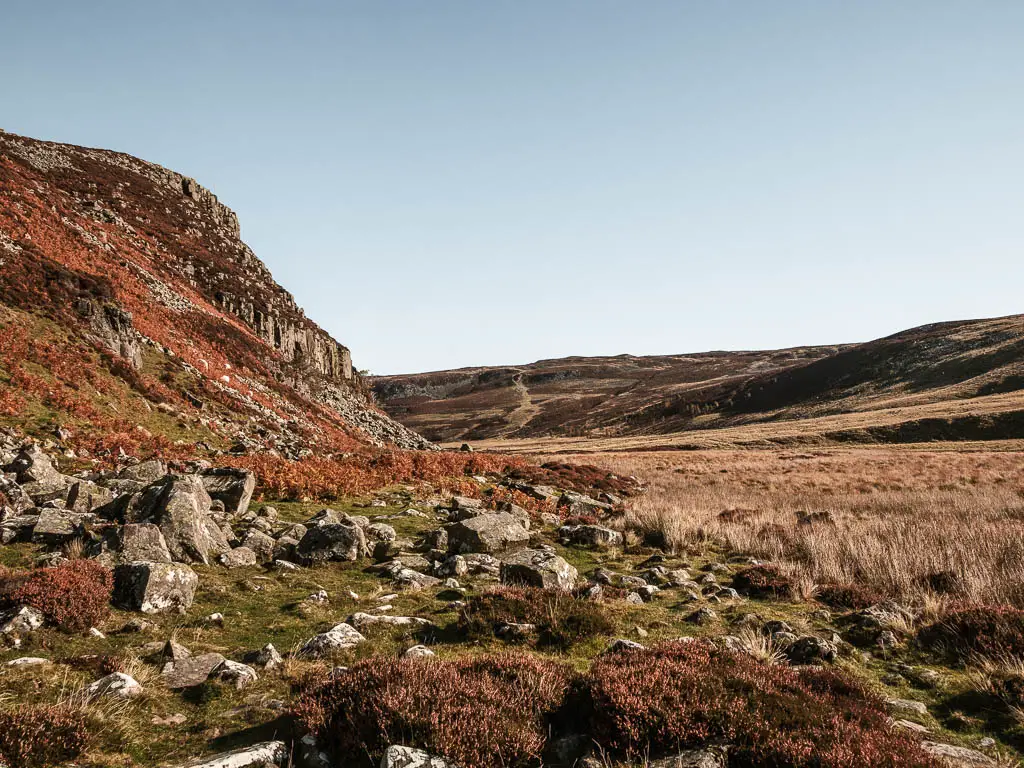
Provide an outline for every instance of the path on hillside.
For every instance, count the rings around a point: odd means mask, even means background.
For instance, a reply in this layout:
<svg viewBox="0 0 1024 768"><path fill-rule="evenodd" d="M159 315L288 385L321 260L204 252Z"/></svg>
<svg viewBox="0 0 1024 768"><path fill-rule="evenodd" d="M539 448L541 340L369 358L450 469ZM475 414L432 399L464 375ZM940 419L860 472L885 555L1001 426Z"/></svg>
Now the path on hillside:
<svg viewBox="0 0 1024 768"><path fill-rule="evenodd" d="M502 437L508 437L524 427L535 417L541 413L540 407L533 403L528 389L523 381L524 373L520 372L513 376L513 383L519 398L519 406L508 415L508 424L502 431Z"/></svg>

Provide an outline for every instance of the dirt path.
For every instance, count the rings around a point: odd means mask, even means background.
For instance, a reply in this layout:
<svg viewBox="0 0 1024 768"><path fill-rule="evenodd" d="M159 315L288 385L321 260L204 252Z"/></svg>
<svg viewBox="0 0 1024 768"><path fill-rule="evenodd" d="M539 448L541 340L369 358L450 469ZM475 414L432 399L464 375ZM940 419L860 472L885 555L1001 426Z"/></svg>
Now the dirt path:
<svg viewBox="0 0 1024 768"><path fill-rule="evenodd" d="M529 391L523 381L524 374L520 372L513 377L514 386L519 396L520 404L508 417L508 425L503 430L502 437L508 437L522 428L541 412L540 408L532 402Z"/></svg>

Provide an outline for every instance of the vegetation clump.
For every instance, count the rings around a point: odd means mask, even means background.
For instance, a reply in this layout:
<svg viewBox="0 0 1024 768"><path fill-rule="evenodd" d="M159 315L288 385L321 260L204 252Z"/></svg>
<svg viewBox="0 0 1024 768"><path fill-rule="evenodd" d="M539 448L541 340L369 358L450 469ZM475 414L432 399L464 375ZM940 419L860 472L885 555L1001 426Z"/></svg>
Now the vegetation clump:
<svg viewBox="0 0 1024 768"><path fill-rule="evenodd" d="M108 616L113 584L112 571L93 560L71 560L58 565L22 572L7 570L0 574L0 605L13 606L29 606L38 610L55 626L67 632L79 632L98 625Z"/></svg>
<svg viewBox="0 0 1024 768"><path fill-rule="evenodd" d="M531 587L513 587L503 586L470 598L460 612L458 622L460 631L465 637L478 640L500 636L510 639L524 639L524 634L506 631L509 627L528 625L534 627L537 645L564 650L581 641L594 636L612 634L614 625L605 608L598 602L573 596L560 590Z"/></svg>
<svg viewBox="0 0 1024 768"><path fill-rule="evenodd" d="M86 716L81 711L61 705L29 706L24 705L5 711L0 711L0 765L4 762L13 767L24 768L44 768L76 759L89 743L90 731Z"/></svg>
<svg viewBox="0 0 1024 768"><path fill-rule="evenodd" d="M375 764L389 745L398 744L420 748L453 761L464 768L490 768L496 764L511 768L537 764L545 746L549 719L562 707L570 681L570 671L557 663L525 654L499 654L447 661L399 660L376 657L357 663L344 674L311 684L301 695L295 710L298 721L340 764Z"/></svg>
<svg viewBox="0 0 1024 768"><path fill-rule="evenodd" d="M879 590L856 584L830 584L819 587L815 595L817 600L833 609L842 610L862 610L883 601L885 595Z"/></svg>
<svg viewBox="0 0 1024 768"><path fill-rule="evenodd" d="M671 641L646 650L624 650L598 658L588 678L594 738L608 754L627 759L676 754L683 749L701 747L711 744L730 745L729 768L771 765L777 768L910 768L936 765L909 735L891 728L882 701L833 670L818 670L799 673L788 667L765 665L744 654L720 650L707 643Z"/></svg>
<svg viewBox="0 0 1024 768"><path fill-rule="evenodd" d="M756 565L745 569L736 574L733 581L734 588L743 593L760 598L789 598L793 593L793 582L789 577L782 573L778 567L773 565Z"/></svg>
<svg viewBox="0 0 1024 768"><path fill-rule="evenodd" d="M969 660L973 655L991 658L1006 657L1024 657L1024 610L1008 606L987 606L979 605L962 607L951 611L941 619L919 630L918 639L925 647L946 652L962 660Z"/></svg>

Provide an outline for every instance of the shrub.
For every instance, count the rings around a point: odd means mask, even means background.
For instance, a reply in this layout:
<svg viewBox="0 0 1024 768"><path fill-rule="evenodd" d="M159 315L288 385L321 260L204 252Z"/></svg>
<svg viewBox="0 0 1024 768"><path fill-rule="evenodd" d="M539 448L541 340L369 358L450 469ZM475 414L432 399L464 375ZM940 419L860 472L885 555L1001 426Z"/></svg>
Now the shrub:
<svg viewBox="0 0 1024 768"><path fill-rule="evenodd" d="M760 565L747 568L735 575L732 586L739 591L755 597L764 597L787 598L793 594L793 583L791 579L783 574L776 565Z"/></svg>
<svg viewBox="0 0 1024 768"><path fill-rule="evenodd" d="M0 577L0 581L13 584L13 588L0 586L0 594L7 603L14 605L27 605L37 609L50 621L62 630L70 632L81 631L97 625L108 615L113 583L112 572L93 560L72 560L56 566Z"/></svg>
<svg viewBox="0 0 1024 768"><path fill-rule="evenodd" d="M477 639L492 637L508 624L532 624L538 628L538 646L565 649L584 639L613 632L614 626L603 606L590 600L575 597L560 590L531 587L501 587L470 598L459 613L459 629L466 637Z"/></svg>
<svg viewBox="0 0 1024 768"><path fill-rule="evenodd" d="M834 609L849 610L862 610L883 601L885 596L882 592L863 585L846 584L842 585L836 584L829 584L819 588L816 597L820 602Z"/></svg>
<svg viewBox="0 0 1024 768"><path fill-rule="evenodd" d="M668 754L713 743L731 743L729 768L771 765L777 768L856 768L936 766L909 735L889 728L883 702L833 670L820 670L801 674L787 667L764 665L746 655L717 649L708 643L667 642L646 650L625 650L598 658L588 678L594 739L613 756L636 759Z"/></svg>
<svg viewBox="0 0 1024 768"><path fill-rule="evenodd" d="M301 694L295 709L297 719L341 764L378 762L386 747L394 743L416 747L452 760L464 768L536 765L544 748L548 721L562 705L571 676L564 666L525 654L498 654L480 658L465 658L448 661L398 660L376 657L357 663L344 674L312 685Z"/></svg>
<svg viewBox="0 0 1024 768"><path fill-rule="evenodd" d="M951 611L942 619L919 630L917 639L926 647L945 651L962 659L967 659L972 655L991 657L1009 656L1018 657L1024 656L1024 610L1005 606L966 606Z"/></svg>
<svg viewBox="0 0 1024 768"><path fill-rule="evenodd" d="M34 706L23 705L8 711L0 711L0 763L4 760L13 768L43 768L64 763L78 757L88 744L90 733L87 720L82 712L67 707L54 705Z"/></svg>

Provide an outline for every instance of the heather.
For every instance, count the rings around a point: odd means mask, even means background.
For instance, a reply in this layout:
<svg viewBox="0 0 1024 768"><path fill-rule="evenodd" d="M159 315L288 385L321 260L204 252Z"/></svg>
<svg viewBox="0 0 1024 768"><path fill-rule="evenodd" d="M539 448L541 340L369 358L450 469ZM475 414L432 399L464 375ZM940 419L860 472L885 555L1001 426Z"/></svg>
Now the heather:
<svg viewBox="0 0 1024 768"><path fill-rule="evenodd" d="M974 655L992 658L1024 658L1024 610L1007 606L986 606L977 605L953 608L941 619L918 630L918 640L924 646L948 653L961 659L969 659Z"/></svg>
<svg viewBox="0 0 1024 768"><path fill-rule="evenodd" d="M497 654L478 658L424 662L374 658L356 664L344 674L312 686L302 694L295 708L301 726L316 735L320 743L344 764L375 764L387 746L397 743L421 748L452 760L465 768L537 765L544 750L548 719L563 705L570 674L559 664L524 654Z"/></svg>
<svg viewBox="0 0 1024 768"><path fill-rule="evenodd" d="M600 658L588 675L594 738L611 754L629 759L675 754L682 749L712 744L731 744L729 766L771 766L791 768L854 768L936 766L916 745L913 738L890 727L881 701L839 673L829 670L799 673L784 667L765 665L747 656L717 649L707 644L670 642L645 650L625 650Z"/></svg>
<svg viewBox="0 0 1024 768"><path fill-rule="evenodd" d="M9 606L30 606L41 612L54 626L69 632L80 632L99 625L108 616L113 584L112 571L96 562L89 560L71 560L52 567L39 568L26 573L12 572L0 573L0 603Z"/></svg>
<svg viewBox="0 0 1024 768"><path fill-rule="evenodd" d="M0 709L0 756L13 768L47 768L73 760L80 755L90 740L90 724L82 712L64 705L22 705L6 711Z"/></svg>

